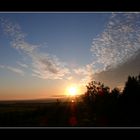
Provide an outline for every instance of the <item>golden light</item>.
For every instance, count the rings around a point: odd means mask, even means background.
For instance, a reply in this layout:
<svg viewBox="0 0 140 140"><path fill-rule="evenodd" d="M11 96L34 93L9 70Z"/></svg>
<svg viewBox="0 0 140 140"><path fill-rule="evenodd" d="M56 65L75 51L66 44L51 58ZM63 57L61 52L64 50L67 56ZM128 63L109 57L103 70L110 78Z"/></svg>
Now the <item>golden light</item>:
<svg viewBox="0 0 140 140"><path fill-rule="evenodd" d="M67 95L69 96L73 96L71 97L75 96L79 94L78 91L79 91L77 86L71 86L67 88Z"/></svg>
<svg viewBox="0 0 140 140"><path fill-rule="evenodd" d="M73 103L76 101L72 100L70 101Z"/></svg>
<svg viewBox="0 0 140 140"><path fill-rule="evenodd" d="M69 87L68 90L68 94L71 96L75 96L77 92L77 88L75 87Z"/></svg>
<svg viewBox="0 0 140 140"><path fill-rule="evenodd" d="M83 93L84 93L84 91L81 85L77 84L70 84L70 85L66 87L65 91L65 95L69 98L69 97L73 99L74 99L72 102L76 99L75 98L79 96Z"/></svg>

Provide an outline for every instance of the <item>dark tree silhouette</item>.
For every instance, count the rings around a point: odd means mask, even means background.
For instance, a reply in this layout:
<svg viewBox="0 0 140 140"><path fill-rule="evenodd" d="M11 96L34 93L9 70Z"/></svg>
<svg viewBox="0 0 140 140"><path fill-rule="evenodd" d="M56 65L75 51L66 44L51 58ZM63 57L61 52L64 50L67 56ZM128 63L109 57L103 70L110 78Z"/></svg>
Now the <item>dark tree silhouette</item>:
<svg viewBox="0 0 140 140"><path fill-rule="evenodd" d="M129 76L124 88L122 98L121 96L122 100L121 105L124 107L122 108L124 113L123 114L124 118L127 118L128 124L134 126L139 126L140 124L140 109L139 111L140 105L140 75L135 77L133 76Z"/></svg>
<svg viewBox="0 0 140 140"><path fill-rule="evenodd" d="M83 98L84 101L90 109L91 119L92 121L92 119L96 121L93 123L97 126L140 126L140 100L140 75L135 77L133 76L129 76L128 79L125 84L123 92L119 92L121 91L117 88L114 88L111 92L109 87L105 86L99 82L92 81L86 86L87 88L87 90L84 95Z"/></svg>
<svg viewBox="0 0 140 140"><path fill-rule="evenodd" d="M110 88L105 86L99 82L92 81L86 86L87 88L87 90L83 97L84 100L88 107L89 107L91 116L91 120L94 120L95 125L102 125L106 124L107 120L108 111L110 91Z"/></svg>

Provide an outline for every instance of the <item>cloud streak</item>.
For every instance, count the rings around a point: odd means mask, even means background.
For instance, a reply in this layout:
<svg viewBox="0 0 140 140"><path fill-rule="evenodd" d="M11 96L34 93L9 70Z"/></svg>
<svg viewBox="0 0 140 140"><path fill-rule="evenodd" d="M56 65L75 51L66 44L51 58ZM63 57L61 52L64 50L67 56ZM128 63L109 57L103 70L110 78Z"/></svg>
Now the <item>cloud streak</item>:
<svg viewBox="0 0 140 140"><path fill-rule="evenodd" d="M11 46L22 53L23 53L31 59L32 63L32 76L35 76L44 79L62 79L65 75L69 74L69 69L67 68L66 67L64 63L59 60L56 56L51 55L47 53L45 53L39 52L38 47L39 49L39 45L35 45L27 42L25 39L25 35L21 30L20 26L17 24L1 18L2 27L5 34L7 34L11 39ZM24 65L18 62L19 65L23 67L27 67L27 65L25 63Z"/></svg>
<svg viewBox="0 0 140 140"><path fill-rule="evenodd" d="M21 69L12 67L10 66L6 66L7 69L11 71L21 75L22 77L24 74L24 73Z"/></svg>
<svg viewBox="0 0 140 140"><path fill-rule="evenodd" d="M140 48L140 13L113 13L110 18L108 23L105 29L98 37L93 39L91 50L92 54L94 57L94 70L95 72L99 72L98 69L99 64L100 66L100 70L106 70L110 68L113 68L125 62L134 55L136 54L136 53Z"/></svg>
<svg viewBox="0 0 140 140"><path fill-rule="evenodd" d="M34 72L33 76L37 76L44 79L60 79L64 78L65 75L69 73L69 72L68 68L65 68L65 64L61 62L60 62L58 58L54 56L49 56L48 54L44 54L40 53L40 54L37 53L35 54L32 56L31 55L33 62L33 72Z"/></svg>
<svg viewBox="0 0 140 140"><path fill-rule="evenodd" d="M24 76L24 71L19 68L12 67L10 66L0 65L0 68L5 69L6 69L13 72L18 74L22 76Z"/></svg>
<svg viewBox="0 0 140 140"><path fill-rule="evenodd" d="M20 62L17 62L18 65L24 68L27 68L29 66Z"/></svg>
<svg viewBox="0 0 140 140"><path fill-rule="evenodd" d="M0 65L0 68L4 68L5 66L4 65Z"/></svg>

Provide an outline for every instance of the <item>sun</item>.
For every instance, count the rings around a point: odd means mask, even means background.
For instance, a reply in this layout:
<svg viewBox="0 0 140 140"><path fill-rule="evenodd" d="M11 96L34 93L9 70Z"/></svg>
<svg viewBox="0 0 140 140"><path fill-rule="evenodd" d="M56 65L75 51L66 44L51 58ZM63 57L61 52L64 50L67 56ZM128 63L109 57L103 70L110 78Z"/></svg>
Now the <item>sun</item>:
<svg viewBox="0 0 140 140"><path fill-rule="evenodd" d="M66 87L65 90L65 94L69 99L69 97L74 99L75 98L76 98L82 94L84 90L83 89L81 85L77 84L68 84L70 85Z"/></svg>
<svg viewBox="0 0 140 140"><path fill-rule="evenodd" d="M68 87L67 90L67 94L70 96L76 96L78 93L78 88L74 86L70 86L72 87Z"/></svg>
<svg viewBox="0 0 140 140"><path fill-rule="evenodd" d="M70 87L68 90L68 91L71 96L75 96L77 91L77 88L75 87Z"/></svg>

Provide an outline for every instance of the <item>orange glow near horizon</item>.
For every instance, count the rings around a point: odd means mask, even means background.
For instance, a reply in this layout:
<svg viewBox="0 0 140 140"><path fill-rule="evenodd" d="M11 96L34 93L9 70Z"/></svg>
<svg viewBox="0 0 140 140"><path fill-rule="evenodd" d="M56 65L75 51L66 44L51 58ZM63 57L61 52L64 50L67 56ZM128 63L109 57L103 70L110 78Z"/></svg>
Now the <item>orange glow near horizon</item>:
<svg viewBox="0 0 140 140"><path fill-rule="evenodd" d="M72 86L68 86L66 89L66 95L70 97L74 97L77 96L81 94L80 91L80 87L76 85L70 85Z"/></svg>
<svg viewBox="0 0 140 140"><path fill-rule="evenodd" d="M0 87L0 100L23 100L40 99L63 99L67 98L74 99L79 96L85 92L85 88L84 86L79 84L74 84L77 82L70 83L72 82L67 82L56 84L55 87L52 83L48 85L50 86L48 87L46 87L46 84L36 84L36 81L35 84L32 82L33 85L30 86L30 84L26 82L24 83L26 83L23 87L20 85L18 86L14 85L10 85L9 88L4 87ZM34 84L36 86L33 86Z"/></svg>

